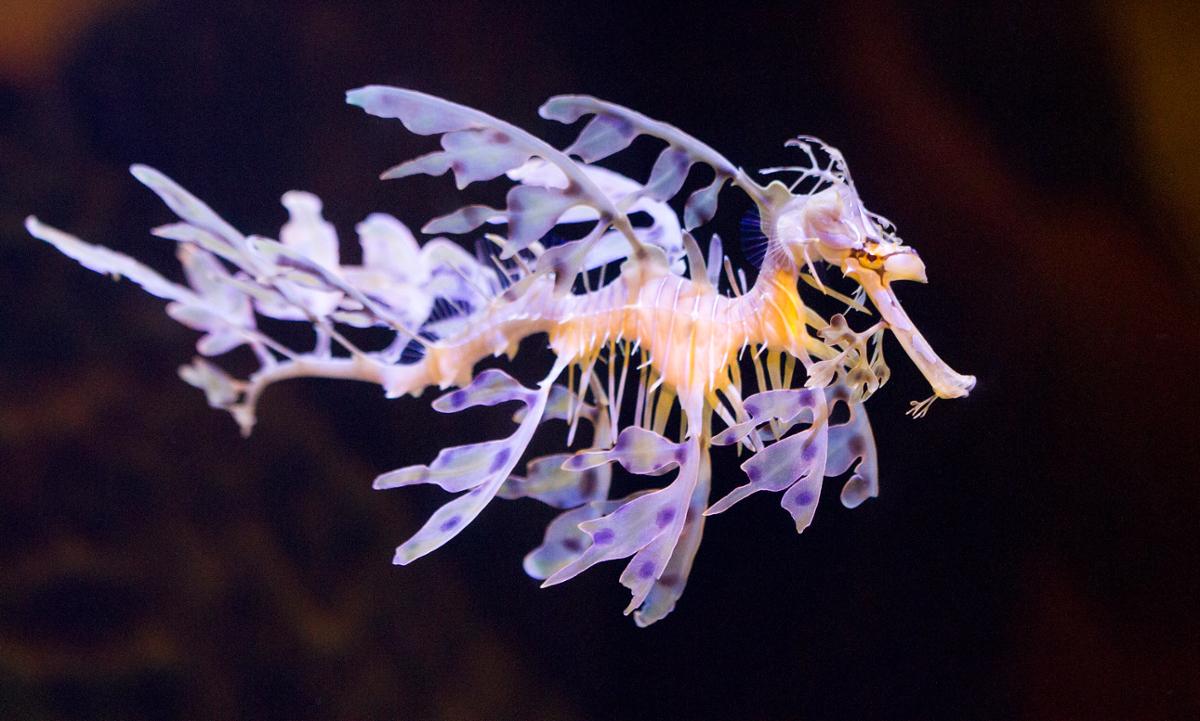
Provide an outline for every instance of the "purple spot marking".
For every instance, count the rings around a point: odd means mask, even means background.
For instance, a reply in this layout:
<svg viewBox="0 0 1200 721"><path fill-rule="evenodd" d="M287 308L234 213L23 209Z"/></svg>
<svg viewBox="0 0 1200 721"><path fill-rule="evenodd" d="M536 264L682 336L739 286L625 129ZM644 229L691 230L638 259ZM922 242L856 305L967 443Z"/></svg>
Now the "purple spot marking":
<svg viewBox="0 0 1200 721"><path fill-rule="evenodd" d="M754 465L747 468L746 470L746 474L748 478L751 482L756 482L760 479L762 474L761 470L758 466Z"/></svg>
<svg viewBox="0 0 1200 721"><path fill-rule="evenodd" d="M675 510L671 508L665 508L658 511L655 521L657 527L661 529L664 528L671 523L675 516Z"/></svg>
<svg viewBox="0 0 1200 721"><path fill-rule="evenodd" d="M640 579L649 579L654 575L655 569L653 561L646 560L639 568L637 574Z"/></svg>
<svg viewBox="0 0 1200 721"><path fill-rule="evenodd" d="M800 393L798 397L801 404L807 405L811 404L812 400L812 390L805 389Z"/></svg>
<svg viewBox="0 0 1200 721"><path fill-rule="evenodd" d="M605 545L611 543L615 536L613 529L605 528L596 532L593 536L593 540L596 545Z"/></svg>
<svg viewBox="0 0 1200 721"><path fill-rule="evenodd" d="M581 551L583 547L582 542L576 538L570 537L562 540L561 543L562 547L568 551L573 553Z"/></svg>
<svg viewBox="0 0 1200 721"><path fill-rule="evenodd" d="M818 448L816 442L810 442L802 449L801 454L802 461L811 461L817 454Z"/></svg>
<svg viewBox="0 0 1200 721"><path fill-rule="evenodd" d="M743 405L748 415L756 418L760 410L756 404L747 402Z"/></svg>
<svg viewBox="0 0 1200 721"><path fill-rule="evenodd" d="M815 499L814 493L806 490L799 493L795 498L794 503L798 506L809 506Z"/></svg>
<svg viewBox="0 0 1200 721"><path fill-rule="evenodd" d="M457 390L450 394L449 398L447 399L449 404L453 407L458 407L463 405L466 400L467 395L464 390Z"/></svg>
<svg viewBox="0 0 1200 721"><path fill-rule="evenodd" d="M498 472L508 461L511 455L511 449L505 448L496 454L491 463L488 472L489 474Z"/></svg>
<svg viewBox="0 0 1200 721"><path fill-rule="evenodd" d="M847 446L849 451L856 456L862 456L865 450L865 439L860 435L855 435L849 439Z"/></svg>
<svg viewBox="0 0 1200 721"><path fill-rule="evenodd" d="M687 456L687 446L680 445L675 449L673 456L675 461L681 464L683 463Z"/></svg>
<svg viewBox="0 0 1200 721"><path fill-rule="evenodd" d="M460 516L456 515L443 522L439 527L439 532L447 532L455 528L462 520Z"/></svg>

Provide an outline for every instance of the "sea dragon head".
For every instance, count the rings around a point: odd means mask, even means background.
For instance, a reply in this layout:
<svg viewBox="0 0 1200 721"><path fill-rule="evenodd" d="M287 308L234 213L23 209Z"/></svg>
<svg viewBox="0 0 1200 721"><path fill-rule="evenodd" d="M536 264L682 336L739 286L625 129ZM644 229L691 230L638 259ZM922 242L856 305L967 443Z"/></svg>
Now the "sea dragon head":
<svg viewBox="0 0 1200 721"><path fill-rule="evenodd" d="M807 268L820 284L814 263L823 260L857 282L930 384L936 397L951 398L967 396L977 382L974 377L957 373L938 357L904 311L891 285L896 281L927 282L925 265L916 250L903 244L890 220L868 210L860 199L841 151L809 135L788 141L787 146L799 148L809 159L806 165L763 169L763 173L798 172L800 177L788 187L776 180L764 189L765 207L761 207L762 229L770 244L767 251L770 262L790 264L799 271ZM818 158L818 152L828 158L824 164Z"/></svg>

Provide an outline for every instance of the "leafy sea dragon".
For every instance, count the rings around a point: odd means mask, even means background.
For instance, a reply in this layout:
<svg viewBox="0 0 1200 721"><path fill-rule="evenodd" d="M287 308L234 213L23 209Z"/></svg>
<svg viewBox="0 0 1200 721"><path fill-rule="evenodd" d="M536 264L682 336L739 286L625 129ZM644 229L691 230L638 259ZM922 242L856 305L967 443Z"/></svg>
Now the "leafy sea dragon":
<svg viewBox="0 0 1200 721"><path fill-rule="evenodd" d="M411 133L440 136L442 149L395 166L383 178L452 172L459 187L504 176L513 182L502 209L472 204L425 224L423 234L478 234L475 256L443 237L419 246L410 230L390 215L373 214L357 226L364 257L360 266L340 265L337 236L315 196L293 190L282 197L289 216L277 239L244 235L162 173L136 164L131 171L181 218L152 232L174 242L189 285L176 284L122 254L88 244L29 217L27 230L93 270L130 279L164 300L171 317L201 332L196 360L180 369L183 380L204 390L211 406L229 411L248 435L262 390L276 381L300 377L344 378L379 384L389 398L457 387L432 402L441 413L516 402L515 431L506 438L443 449L432 462L383 473L373 484L378 490L431 482L458 496L441 507L394 555L404 565L440 547L463 530L493 498L534 498L562 510L523 565L529 574L553 586L603 561L629 558L619 581L633 594L627 610L642 627L667 616L682 593L707 519L756 491L783 492L781 504L802 532L811 522L825 478L852 472L839 497L848 508L878 494L878 470L872 433L863 404L890 376L882 354L883 335L890 331L931 385L933 395L909 411L920 417L934 399L967 396L976 379L956 373L937 356L903 310L891 286L898 280L926 281L922 259L897 237L890 222L864 208L840 152L807 135L787 142L805 156L802 164L761 171L796 175L790 186L776 179L764 185L705 144L670 125L588 96L556 96L540 107L540 116L568 124L590 116L572 145L562 151L502 120L473 109L411 90L371 85L348 92L348 101L375 116L399 119ZM692 232L711 221L727 184L746 194L754 206L746 234L760 241L747 252L761 263L753 285L734 273L715 233L703 254ZM529 388L499 369L474 369L489 356L515 353L522 338L544 333L556 362L541 382ZM645 135L666 143L643 184L595 164ZM521 461L538 425L550 419L568 422L568 448L585 422L593 431L587 448ZM713 445L737 445L748 482L709 505ZM800 283L867 314L866 298L880 316L867 330L853 331L841 313L824 319L801 300ZM312 350L296 351L259 330L257 316L310 323L316 333ZM612 463L640 476L676 475L667 486L609 499ZM233 379L206 359L243 347L256 355L261 367L246 379ZM685 199L682 222L670 204L696 165L708 167L713 179ZM835 291L817 275L820 264L833 266L860 286L852 298ZM347 336L355 327L391 330L391 343L363 350Z"/></svg>

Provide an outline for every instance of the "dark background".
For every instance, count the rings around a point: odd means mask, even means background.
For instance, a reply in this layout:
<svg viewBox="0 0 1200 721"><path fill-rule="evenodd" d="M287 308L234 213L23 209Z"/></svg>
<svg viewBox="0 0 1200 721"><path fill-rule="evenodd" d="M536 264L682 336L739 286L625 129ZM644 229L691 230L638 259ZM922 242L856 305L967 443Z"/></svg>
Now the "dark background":
<svg viewBox="0 0 1200 721"><path fill-rule="evenodd" d="M595 3L218 3L57 1L0 5L0 454L0 719L1200 719L1198 496L1200 155L1197 151L1200 15L1189 3L847 3L649 10ZM372 493L377 472L431 459L440 446L498 436L503 413L462 420L432 413L427 398L385 402L375 388L314 380L273 388L250 441L174 375L196 336L165 317L158 300L85 271L21 231L26 213L168 269L173 248L145 232L172 216L124 170L136 161L163 169L245 231L272 235L284 217L277 197L291 187L317 191L350 250L356 221L380 209L416 225L461 203L448 179L376 183L377 172L431 145L342 103L343 90L372 82L403 85L471 104L563 143L567 131L535 117L540 101L557 92L593 93L679 125L750 169L789 160L781 141L803 131L843 148L868 206L891 217L928 263L931 284L900 289L910 313L953 367L981 379L969 400L938 403L921 422L903 417L908 401L925 395L918 372L893 348L893 380L870 404L881 456L882 496L851 512L828 499L803 537L766 493L711 521L687 591L673 616L643 631L619 613L628 598L611 563L553 590L539 590L519 566L553 512L532 502L496 503L449 546L405 569L389 565L392 552L445 498L437 489ZM718 489L735 483L732 461L718 464Z"/></svg>

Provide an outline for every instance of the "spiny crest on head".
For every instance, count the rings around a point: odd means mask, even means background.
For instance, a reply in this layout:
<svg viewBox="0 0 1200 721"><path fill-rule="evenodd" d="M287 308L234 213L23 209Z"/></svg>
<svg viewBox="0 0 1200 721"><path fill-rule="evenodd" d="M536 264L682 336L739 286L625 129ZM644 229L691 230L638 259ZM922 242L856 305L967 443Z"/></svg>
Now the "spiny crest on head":
<svg viewBox="0 0 1200 721"><path fill-rule="evenodd" d="M785 142L784 148L797 148L806 155L807 165L793 165L764 168L759 171L767 175L785 172L794 172L799 174L788 189L795 194L812 195L833 185L847 185L853 188L854 183L843 155L837 148L814 136L808 135L800 135ZM824 156L824 163L819 156ZM806 185L807 180L812 182Z"/></svg>
<svg viewBox="0 0 1200 721"><path fill-rule="evenodd" d="M859 196L847 162L839 149L815 136L809 135L799 135L785 142L785 147L799 149L806 157L807 164L769 167L760 169L761 174L798 173L787 189L794 194L811 196L831 187L842 186L848 189L856 210L865 218L873 222L878 228L882 239L895 243L902 243L901 238L897 235L895 225L887 218L866 208Z"/></svg>

